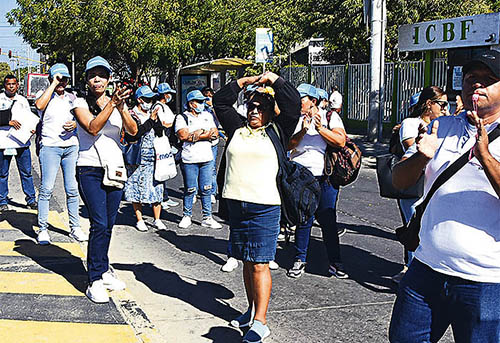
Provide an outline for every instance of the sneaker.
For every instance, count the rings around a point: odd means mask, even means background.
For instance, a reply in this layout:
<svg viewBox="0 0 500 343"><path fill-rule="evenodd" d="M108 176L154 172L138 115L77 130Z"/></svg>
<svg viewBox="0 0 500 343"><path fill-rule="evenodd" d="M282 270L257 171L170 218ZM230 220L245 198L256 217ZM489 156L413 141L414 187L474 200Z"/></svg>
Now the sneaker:
<svg viewBox="0 0 500 343"><path fill-rule="evenodd" d="M226 272L231 272L238 267L238 261L233 257L229 257L225 264L221 267L221 271Z"/></svg>
<svg viewBox="0 0 500 343"><path fill-rule="evenodd" d="M169 200L162 202L165 204L170 207L174 207L179 205L179 202L173 201L175 200L167 199Z"/></svg>
<svg viewBox="0 0 500 343"><path fill-rule="evenodd" d="M253 308L252 309L248 309L247 311L231 321L230 325L236 328L240 328L244 327L251 326L253 322L254 313Z"/></svg>
<svg viewBox="0 0 500 343"><path fill-rule="evenodd" d="M216 203L216 199L215 195L211 195L211 203L214 204Z"/></svg>
<svg viewBox="0 0 500 343"><path fill-rule="evenodd" d="M289 270L288 271L287 276L291 277L292 278L299 278L304 273L306 265L306 262L303 262L299 260L297 260L296 262L295 260L293 267Z"/></svg>
<svg viewBox="0 0 500 343"><path fill-rule="evenodd" d="M160 219L156 219L154 222L155 227L159 230L166 230L166 227Z"/></svg>
<svg viewBox="0 0 500 343"><path fill-rule="evenodd" d="M69 236L77 241L81 242L88 241L89 237L80 227L75 227L77 228L73 228L70 233Z"/></svg>
<svg viewBox="0 0 500 343"><path fill-rule="evenodd" d="M337 228L338 238L339 236L339 238L343 236L346 232L347 231L345 227L340 227L342 228Z"/></svg>
<svg viewBox="0 0 500 343"><path fill-rule="evenodd" d="M142 232L148 231L148 228L145 222L143 221L145 220L141 220L136 223L136 229Z"/></svg>
<svg viewBox="0 0 500 343"><path fill-rule="evenodd" d="M117 291L124 290L126 287L125 283L117 278L117 277L108 270L108 271L103 274L102 275L102 279L104 287L109 290L115 290Z"/></svg>
<svg viewBox="0 0 500 343"><path fill-rule="evenodd" d="M391 279L391 280L397 284L399 284L408 269L409 268L405 265L402 270L398 273L392 276Z"/></svg>
<svg viewBox="0 0 500 343"><path fill-rule="evenodd" d="M38 232L37 239L39 245L46 245L51 244L51 239L47 229L43 230L41 230Z"/></svg>
<svg viewBox="0 0 500 343"><path fill-rule="evenodd" d="M9 210L9 208L7 204L2 204L4 205L0 205L0 212L10 211Z"/></svg>
<svg viewBox="0 0 500 343"><path fill-rule="evenodd" d="M213 217L206 217L208 218L204 218L201 223L201 226L206 227L208 227L214 229L221 229L222 227L222 225L214 220Z"/></svg>
<svg viewBox="0 0 500 343"><path fill-rule="evenodd" d="M178 225L179 228L181 228L185 229L189 227L192 223L191 218L190 216L184 216Z"/></svg>
<svg viewBox="0 0 500 343"><path fill-rule="evenodd" d="M27 206L29 209L36 210L38 209L38 205L36 201L28 204L27 205Z"/></svg>
<svg viewBox="0 0 500 343"><path fill-rule="evenodd" d="M254 321L250 329L245 335L243 338L243 343L261 343L264 339L270 335L270 331L268 327L268 326L257 320L254 320Z"/></svg>
<svg viewBox="0 0 500 343"><path fill-rule="evenodd" d="M275 270L279 269L279 266L274 260L269 262L269 267L271 270Z"/></svg>
<svg viewBox="0 0 500 343"><path fill-rule="evenodd" d="M86 296L92 301L96 303L105 303L109 302L109 297L105 287L102 279L100 279L95 281L90 285L89 285L86 291Z"/></svg>
<svg viewBox="0 0 500 343"><path fill-rule="evenodd" d="M340 279L345 279L349 277L344 268L343 264L341 263L335 263L331 265L330 264L328 272L332 275Z"/></svg>

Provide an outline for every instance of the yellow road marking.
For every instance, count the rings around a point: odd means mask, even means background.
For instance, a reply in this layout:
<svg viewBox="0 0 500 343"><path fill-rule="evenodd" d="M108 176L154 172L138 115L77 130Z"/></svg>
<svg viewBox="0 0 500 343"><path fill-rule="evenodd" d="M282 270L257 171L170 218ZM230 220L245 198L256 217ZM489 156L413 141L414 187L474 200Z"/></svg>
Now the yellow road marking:
<svg viewBox="0 0 500 343"><path fill-rule="evenodd" d="M16 208L15 210L7 213L6 216L7 219L0 221L0 229L16 229L27 230L26 225L31 226L37 228L37 210L20 209ZM63 230L68 231L68 228L63 220L64 214L60 214L56 211L49 211L48 219L48 223L52 226L59 229Z"/></svg>
<svg viewBox="0 0 500 343"><path fill-rule="evenodd" d="M75 257L84 258L84 254L79 244L77 243L53 243L49 245L41 246L31 240L24 239L16 241L19 243L14 242L0 241L0 256L25 256L33 258L40 257Z"/></svg>
<svg viewBox="0 0 500 343"><path fill-rule="evenodd" d="M17 272L0 272L0 293L40 294L49 295L74 296L85 296L82 292L75 288L72 282L79 284L84 288L86 277L81 275L76 277L72 275L71 282L64 277L58 274Z"/></svg>
<svg viewBox="0 0 500 343"><path fill-rule="evenodd" d="M138 343L138 339L135 336L132 328L127 325L107 324L70 323L56 322L24 321L8 320L0 320L0 330L2 338L2 343L70 343Z"/></svg>

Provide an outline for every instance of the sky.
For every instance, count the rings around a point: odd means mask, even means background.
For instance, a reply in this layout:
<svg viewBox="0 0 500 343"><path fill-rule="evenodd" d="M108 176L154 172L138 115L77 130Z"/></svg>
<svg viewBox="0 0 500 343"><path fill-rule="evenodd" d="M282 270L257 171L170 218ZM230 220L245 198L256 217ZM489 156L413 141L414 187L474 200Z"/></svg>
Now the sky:
<svg viewBox="0 0 500 343"><path fill-rule="evenodd" d="M2 51L0 58L0 62L8 62L13 70L17 68L17 61L9 61L9 58L2 54L9 52L7 51L12 49L13 55L28 57L28 50L31 50L31 59L38 60L40 56L23 41L22 37L15 34L19 27L11 26L6 19L6 14L11 10L17 7L16 0L0 0L0 47ZM29 61L19 59L19 63L20 67L28 66ZM31 66L35 66L35 62L31 62Z"/></svg>

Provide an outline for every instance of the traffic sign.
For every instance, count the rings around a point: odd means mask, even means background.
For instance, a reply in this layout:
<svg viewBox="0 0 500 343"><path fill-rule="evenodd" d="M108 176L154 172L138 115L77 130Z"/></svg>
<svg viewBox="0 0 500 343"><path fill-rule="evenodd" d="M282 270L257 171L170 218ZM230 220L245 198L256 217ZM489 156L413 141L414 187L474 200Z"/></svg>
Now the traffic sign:
<svg viewBox="0 0 500 343"><path fill-rule="evenodd" d="M272 30L268 28L256 28L256 56L255 63L268 63L272 61L271 57L274 50L274 46L273 35Z"/></svg>

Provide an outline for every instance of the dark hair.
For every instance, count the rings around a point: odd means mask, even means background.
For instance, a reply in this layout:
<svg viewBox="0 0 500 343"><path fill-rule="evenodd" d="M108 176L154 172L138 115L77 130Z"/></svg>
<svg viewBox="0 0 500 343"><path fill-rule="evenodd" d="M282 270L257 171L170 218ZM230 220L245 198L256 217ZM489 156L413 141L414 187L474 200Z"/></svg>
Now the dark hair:
<svg viewBox="0 0 500 343"><path fill-rule="evenodd" d="M409 117L416 118L421 116L425 111L427 107L427 99L432 101L436 100L446 94L442 89L436 86L431 86L423 89L419 97L419 100L415 106Z"/></svg>
<svg viewBox="0 0 500 343"><path fill-rule="evenodd" d="M206 86L202 88L201 91L204 95L205 92L210 92L214 93L214 91L211 87L207 86Z"/></svg>
<svg viewBox="0 0 500 343"><path fill-rule="evenodd" d="M5 86L5 84L8 79L15 79L17 83L18 81L16 76L12 74L9 74L5 76L4 79L3 83Z"/></svg>

